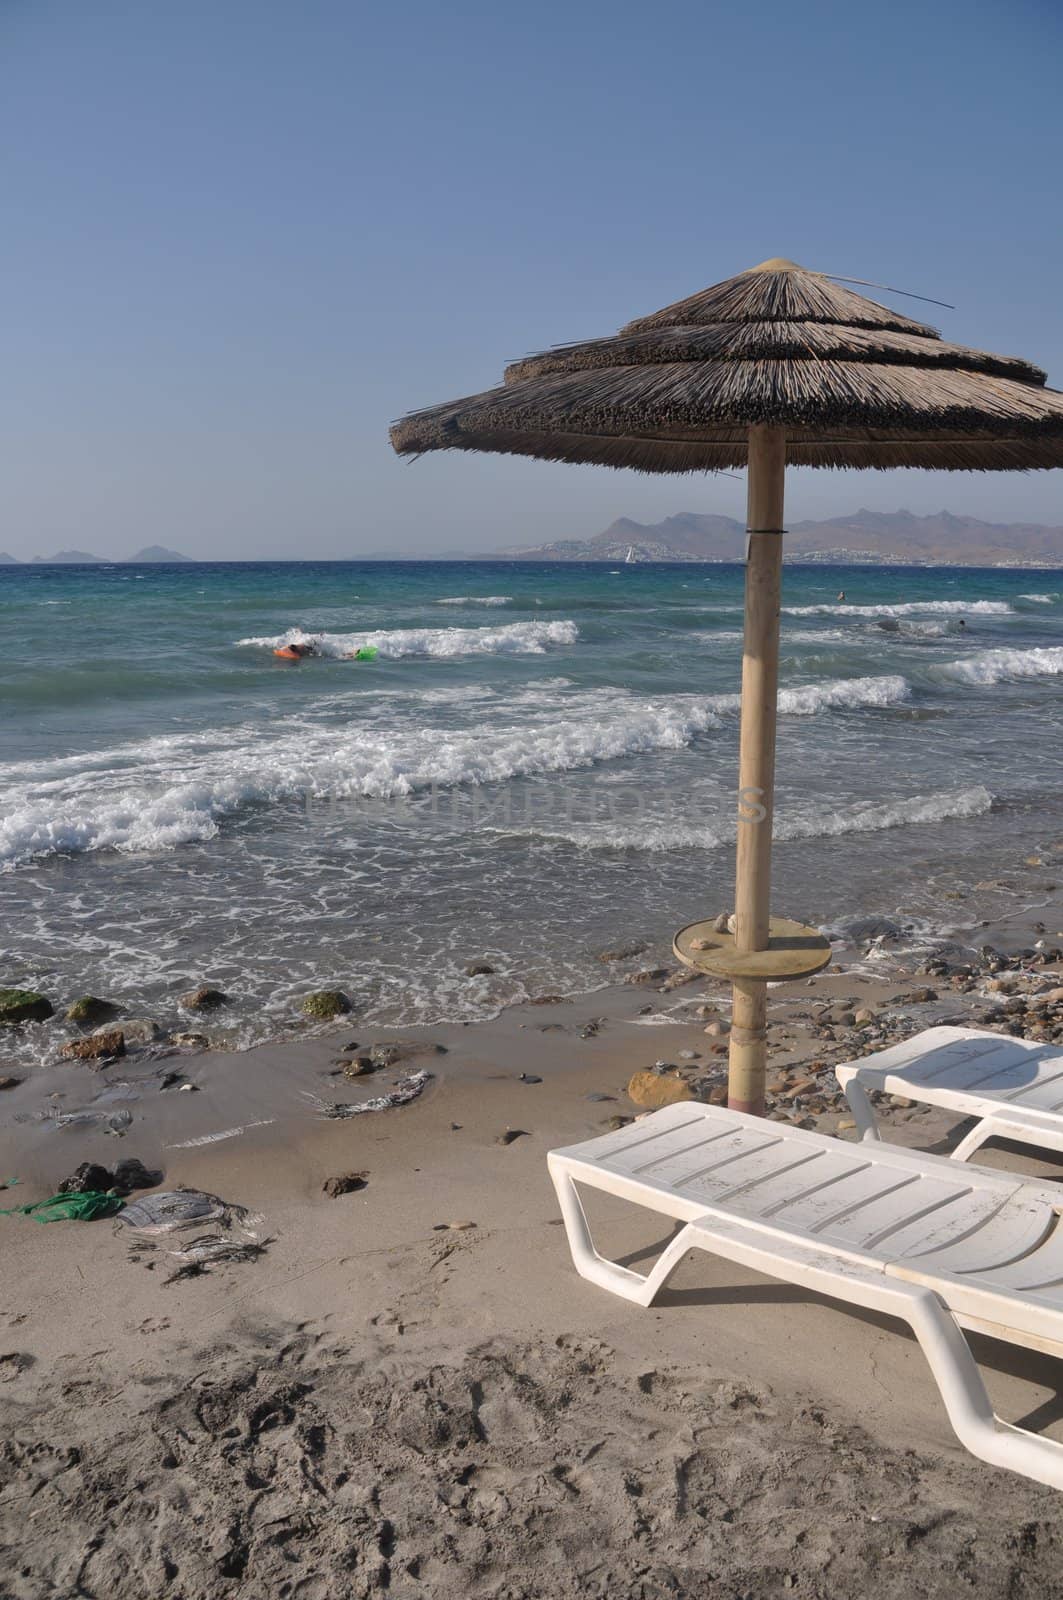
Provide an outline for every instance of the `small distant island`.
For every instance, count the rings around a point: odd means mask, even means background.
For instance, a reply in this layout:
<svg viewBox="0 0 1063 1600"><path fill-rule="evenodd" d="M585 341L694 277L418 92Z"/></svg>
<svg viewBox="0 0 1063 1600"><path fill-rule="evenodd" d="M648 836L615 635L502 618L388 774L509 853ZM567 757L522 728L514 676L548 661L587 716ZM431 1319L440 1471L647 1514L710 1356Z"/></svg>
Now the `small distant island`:
<svg viewBox="0 0 1063 1600"><path fill-rule="evenodd" d="M134 564L179 564L190 563L195 559L160 545L150 545L125 558L114 559L75 549L63 550L51 556L37 556L32 558L32 564L45 565L111 565ZM6 553L0 553L0 564L22 564Z"/></svg>

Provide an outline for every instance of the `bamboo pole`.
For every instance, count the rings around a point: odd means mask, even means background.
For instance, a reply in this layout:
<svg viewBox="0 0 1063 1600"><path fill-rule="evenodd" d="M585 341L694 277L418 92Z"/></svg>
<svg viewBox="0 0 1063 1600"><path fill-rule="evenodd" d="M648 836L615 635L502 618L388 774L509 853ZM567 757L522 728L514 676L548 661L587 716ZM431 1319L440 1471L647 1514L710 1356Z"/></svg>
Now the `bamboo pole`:
<svg viewBox="0 0 1063 1600"><path fill-rule="evenodd" d="M786 433L782 427L752 424L749 429L746 583L739 770L738 838L736 860L735 947L745 953L768 948L777 697ZM733 1109L762 1116L765 1106L767 985L764 979L735 979L729 1061L728 1105Z"/></svg>

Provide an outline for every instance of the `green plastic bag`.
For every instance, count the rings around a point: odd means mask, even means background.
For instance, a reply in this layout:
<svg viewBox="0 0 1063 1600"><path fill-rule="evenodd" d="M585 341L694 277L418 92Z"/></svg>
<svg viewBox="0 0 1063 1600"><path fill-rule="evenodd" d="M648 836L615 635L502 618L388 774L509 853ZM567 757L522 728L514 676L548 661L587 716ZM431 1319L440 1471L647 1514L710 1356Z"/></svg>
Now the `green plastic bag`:
<svg viewBox="0 0 1063 1600"><path fill-rule="evenodd" d="M360 661L371 661L376 659L378 652L378 647L370 646L364 646L357 649L354 653L354 659Z"/></svg>
<svg viewBox="0 0 1063 1600"><path fill-rule="evenodd" d="M115 1215L126 1203L119 1195L97 1191L86 1191L81 1193L55 1195L39 1202L19 1207L0 1210L0 1215L27 1215L42 1223L63 1220L95 1220Z"/></svg>

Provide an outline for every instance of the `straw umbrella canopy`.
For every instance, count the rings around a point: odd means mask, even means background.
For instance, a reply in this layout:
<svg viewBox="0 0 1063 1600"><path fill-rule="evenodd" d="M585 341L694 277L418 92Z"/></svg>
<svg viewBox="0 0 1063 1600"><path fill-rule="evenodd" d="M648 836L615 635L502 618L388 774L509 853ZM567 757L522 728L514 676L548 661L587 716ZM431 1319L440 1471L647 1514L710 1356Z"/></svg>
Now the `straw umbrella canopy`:
<svg viewBox="0 0 1063 1600"><path fill-rule="evenodd" d="M702 923L677 935L676 952L690 964L734 981L728 1104L745 1111L762 1111L766 1057L766 982L819 969L829 958L829 945L816 931L769 917L785 466L923 468L943 470L1020 470L1063 466L1063 393L1047 388L1045 373L1027 361L945 343L934 330L788 260L773 259L625 326L616 336L562 346L512 363L499 388L410 414L391 429L393 447L404 456L449 449L497 452L667 474L748 466L745 637L743 661L735 915L733 934Z"/></svg>

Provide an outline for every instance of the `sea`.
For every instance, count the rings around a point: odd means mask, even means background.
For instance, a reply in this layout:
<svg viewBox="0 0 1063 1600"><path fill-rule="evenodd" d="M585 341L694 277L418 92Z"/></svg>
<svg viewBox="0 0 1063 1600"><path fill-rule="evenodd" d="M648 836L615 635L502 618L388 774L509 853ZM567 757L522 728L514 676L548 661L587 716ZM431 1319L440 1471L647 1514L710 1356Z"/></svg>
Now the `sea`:
<svg viewBox="0 0 1063 1600"><path fill-rule="evenodd" d="M231 996L218 1027L238 1047L296 1028L298 998L315 987L341 987L375 1026L478 1020L532 995L586 993L607 981L601 950L634 939L665 950L674 929L732 903L743 577L741 565L309 561L292 563L0 567L0 616L6 641L0 675L0 982L43 989L58 1005L90 992L174 1026L180 992L208 980ZM1043 854L1063 837L1063 570L793 565L784 575L774 909L841 935L886 919L928 940L1044 895ZM289 641L313 642L318 654L294 664L272 653ZM44 1028L6 1051L52 1049Z"/></svg>

